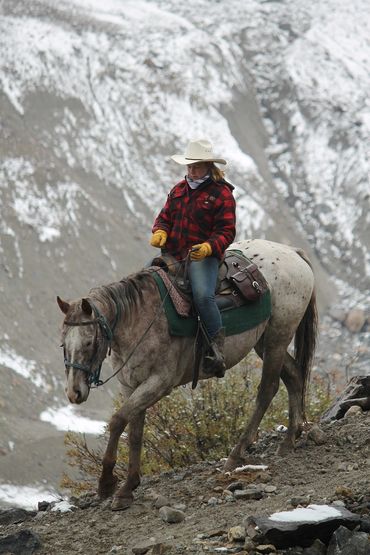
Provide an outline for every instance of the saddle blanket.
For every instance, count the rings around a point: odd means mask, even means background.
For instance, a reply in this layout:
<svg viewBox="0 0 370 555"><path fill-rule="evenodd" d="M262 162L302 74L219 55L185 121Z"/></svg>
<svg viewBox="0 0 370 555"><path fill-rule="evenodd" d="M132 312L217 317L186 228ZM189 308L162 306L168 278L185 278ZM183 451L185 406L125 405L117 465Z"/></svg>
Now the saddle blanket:
<svg viewBox="0 0 370 555"><path fill-rule="evenodd" d="M266 293L257 300L235 308L229 308L221 310L222 323L225 328L225 332L226 336L235 335L254 328L271 316L271 297L270 292L268 289ZM158 272L153 272L152 275L159 289L162 300L164 300L164 308L167 318L171 335L186 337L196 337L198 324L196 316L180 316L177 312L168 290L161 277Z"/></svg>

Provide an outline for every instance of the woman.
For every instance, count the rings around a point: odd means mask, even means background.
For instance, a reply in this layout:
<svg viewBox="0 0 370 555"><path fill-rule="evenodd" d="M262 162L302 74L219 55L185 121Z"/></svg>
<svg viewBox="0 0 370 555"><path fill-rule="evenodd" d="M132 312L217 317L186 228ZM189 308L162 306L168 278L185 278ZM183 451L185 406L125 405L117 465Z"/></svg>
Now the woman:
<svg viewBox="0 0 370 555"><path fill-rule="evenodd" d="M225 249L232 243L235 237L235 200L232 193L234 187L224 179L224 173L214 163L226 165L225 159L214 157L212 144L206 139L189 141L184 155L175 155L171 157L176 163L187 166L187 174L184 179L175 185L168 195L167 201L154 222L150 244L155 247L162 248L179 260L183 260L190 253L189 277L195 306L209 337L211 347L205 358L204 365L204 372L222 377L225 370L223 350L225 336L219 309L215 301L215 293L219 264L223 257Z"/></svg>

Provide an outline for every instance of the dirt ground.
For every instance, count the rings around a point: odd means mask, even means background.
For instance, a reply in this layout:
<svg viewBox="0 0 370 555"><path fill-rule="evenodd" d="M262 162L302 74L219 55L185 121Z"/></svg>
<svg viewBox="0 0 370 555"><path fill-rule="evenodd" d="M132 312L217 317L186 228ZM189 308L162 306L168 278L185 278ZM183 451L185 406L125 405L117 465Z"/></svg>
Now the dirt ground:
<svg viewBox="0 0 370 555"><path fill-rule="evenodd" d="M22 523L0 527L0 538L27 529L38 535L42 547L36 551L38 555L69 555L73 553L88 553L92 555L114 553L125 554L142 552L139 547L145 542L169 545L168 553L210 553L243 551L243 543L229 542L227 535L229 529L242 524L244 517L268 515L277 511L290 509L299 504L317 503L321 504L341 500L348 509L366 516L370 511L370 413L360 413L320 427L325 436L319 446L306 434L300 439L294 452L283 458L275 453L282 436L280 432L263 434L252 448L247 463L268 465L267 470L245 471L225 475L222 469L222 462L203 463L181 471L144 478L135 495L135 502L128 510L121 512L111 512L109 500L100 504L93 495L82 497L76 502L78 506L71 512L64 513L47 511L41 512ZM225 489L234 481L242 481L245 488L249 483L259 484L263 493L261 499L241 500L225 493ZM158 496L165 496L167 504L180 508L185 512L186 518L181 523L171 524L163 521L155 502Z"/></svg>

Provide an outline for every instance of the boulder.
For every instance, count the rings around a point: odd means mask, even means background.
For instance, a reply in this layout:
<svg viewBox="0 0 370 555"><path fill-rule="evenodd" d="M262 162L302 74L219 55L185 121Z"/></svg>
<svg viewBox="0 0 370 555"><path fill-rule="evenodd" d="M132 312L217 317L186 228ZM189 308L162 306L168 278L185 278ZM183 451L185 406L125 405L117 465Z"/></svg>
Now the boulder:
<svg viewBox="0 0 370 555"><path fill-rule="evenodd" d="M360 522L360 516L352 513L345 508L329 505L316 505L312 504L305 508L298 508L291 511L286 511L274 514L269 517L248 517L245 522L247 534L258 543L270 543L274 545L278 548L286 548L295 546L308 547L317 539L326 544L328 543L335 530L341 526L352 529L356 527Z"/></svg>
<svg viewBox="0 0 370 555"><path fill-rule="evenodd" d="M30 530L26 529L20 531L15 534L9 535L4 537L0 539L0 553L8 553L14 555L31 555L37 551L41 545L41 543L37 535Z"/></svg>
<svg viewBox="0 0 370 555"><path fill-rule="evenodd" d="M33 511L28 511L24 509L20 508L12 508L10 509L0 510L0 525L6 525L18 523L26 521L28 519L33 518L37 513Z"/></svg>
<svg viewBox="0 0 370 555"><path fill-rule="evenodd" d="M341 525L334 533L328 546L327 555L370 555L370 542L367 534L363 532L352 531Z"/></svg>
<svg viewBox="0 0 370 555"><path fill-rule="evenodd" d="M179 510L177 510L167 506L164 506L159 509L159 513L163 521L167 522L168 523L178 523L184 520L186 517L185 513Z"/></svg>
<svg viewBox="0 0 370 555"><path fill-rule="evenodd" d="M367 318L364 311L358 308L357 309L353 309L349 311L344 322L346 327L350 332L355 333L359 333L365 325Z"/></svg>

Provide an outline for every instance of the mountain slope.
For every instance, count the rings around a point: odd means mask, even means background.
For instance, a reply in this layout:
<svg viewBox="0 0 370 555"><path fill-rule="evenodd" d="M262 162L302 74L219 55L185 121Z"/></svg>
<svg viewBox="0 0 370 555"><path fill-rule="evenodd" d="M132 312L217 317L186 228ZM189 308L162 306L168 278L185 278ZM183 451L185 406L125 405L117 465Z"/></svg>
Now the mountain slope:
<svg viewBox="0 0 370 555"><path fill-rule="evenodd" d="M141 267L154 252L147 244L153 218L164 201L169 187L183 175L168 156L182 151L189 138L207 135L229 161L228 177L235 183L238 208L238 237L263 237L304 247L314 263L322 311L334 302L346 307L358 304L366 308L370 276L369 243L369 153L370 109L368 97L370 48L367 0L315 2L221 1L192 0L184 4L169 0L151 2L80 0L55 2L48 0L2 0L0 7L0 195L1 210L0 231L0 363L5 380L0 396L4 434L1 442L6 452L13 431L6 428L6 411L37 420L42 406L64 405L62 357L58 351L59 312L54 300L57 294L68 299L85 295L93 286L114 281ZM95 397L94 407L105 416L110 410L110 388Z"/></svg>

